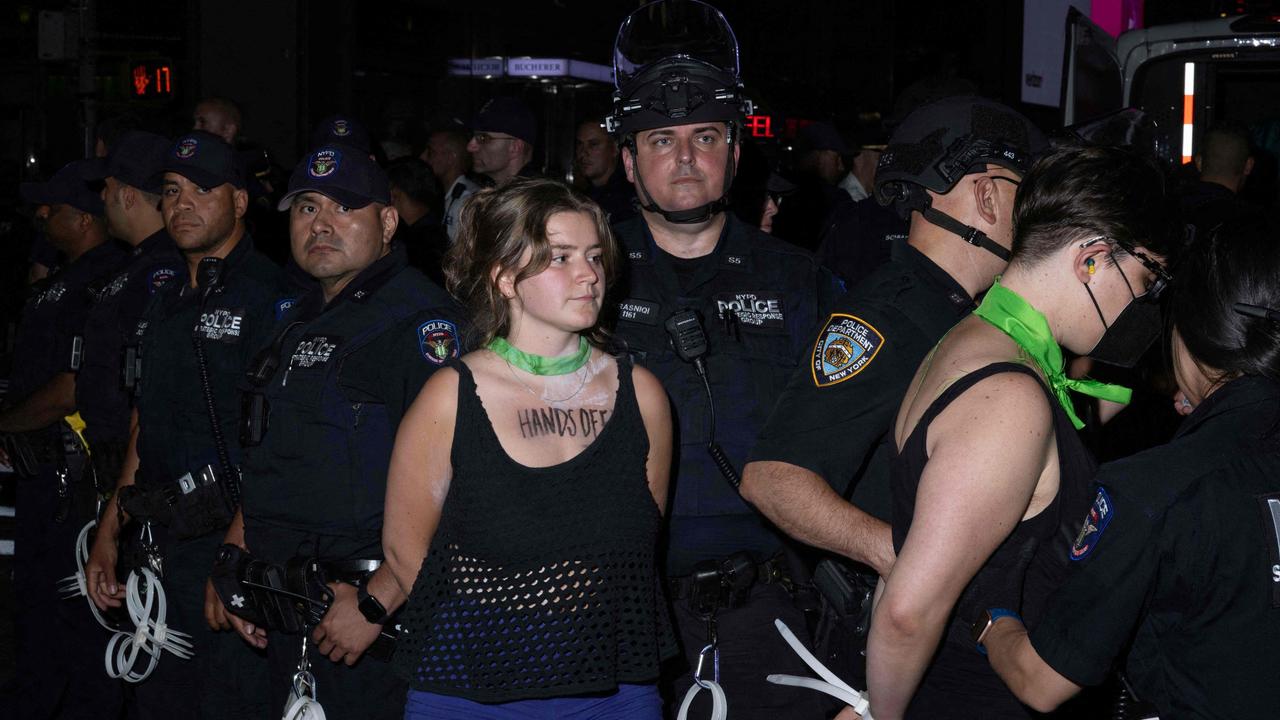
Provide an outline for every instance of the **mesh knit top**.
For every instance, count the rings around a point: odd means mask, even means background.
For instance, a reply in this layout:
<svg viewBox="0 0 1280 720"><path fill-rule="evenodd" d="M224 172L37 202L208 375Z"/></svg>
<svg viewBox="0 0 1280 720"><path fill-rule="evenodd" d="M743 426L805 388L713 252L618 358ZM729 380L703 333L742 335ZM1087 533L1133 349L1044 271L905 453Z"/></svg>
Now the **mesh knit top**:
<svg viewBox="0 0 1280 720"><path fill-rule="evenodd" d="M611 691L620 683L647 683L657 680L660 661L677 651L656 569L655 552L661 518L646 481L648 441L634 393L629 362L618 359L618 392L612 416L591 445L567 462L535 469L513 461L501 446L476 390L474 377L463 362L452 363L460 375L457 415L451 457L453 476L438 527L408 601L398 620L403 631L394 663L413 689L490 703Z"/></svg>

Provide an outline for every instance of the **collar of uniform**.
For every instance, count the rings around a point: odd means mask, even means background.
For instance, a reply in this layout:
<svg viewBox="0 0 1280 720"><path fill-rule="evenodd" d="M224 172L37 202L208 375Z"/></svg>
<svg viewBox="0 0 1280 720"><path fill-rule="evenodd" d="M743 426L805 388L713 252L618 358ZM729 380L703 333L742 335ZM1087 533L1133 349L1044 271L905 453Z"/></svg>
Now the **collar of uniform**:
<svg viewBox="0 0 1280 720"><path fill-rule="evenodd" d="M78 277L88 278L113 269L117 266L114 262L112 267L102 267L101 263L107 262L114 255L126 257L110 239L86 251L74 261L59 269L56 274L58 279L75 283Z"/></svg>
<svg viewBox="0 0 1280 720"><path fill-rule="evenodd" d="M1191 434L1212 418L1239 409L1256 406L1256 410L1242 417L1255 418L1267 428L1276 422L1276 408L1280 406L1280 382L1260 376L1242 376L1225 384L1203 401L1183 422L1176 433L1174 439Z"/></svg>
<svg viewBox="0 0 1280 720"><path fill-rule="evenodd" d="M955 279L923 253L909 244L905 238L894 238L891 245L891 259L902 262L921 271L921 275L934 283L957 311L970 312L977 306L967 292Z"/></svg>
<svg viewBox="0 0 1280 720"><path fill-rule="evenodd" d="M133 249L133 255L137 256L154 252L163 248L167 245L172 245L173 241L169 235L166 228L162 227L151 235L146 238Z"/></svg>
<svg viewBox="0 0 1280 720"><path fill-rule="evenodd" d="M752 266L752 246L741 222L731 212L726 212L721 235L712 251L706 257L714 258L713 262L708 264L720 268L727 268L737 271L750 271ZM628 261L647 264L652 262L657 252L658 248L647 223L639 216L634 221L639 223L644 241L640 247L624 247Z"/></svg>
<svg viewBox="0 0 1280 720"><path fill-rule="evenodd" d="M380 258L363 270L345 286L341 292L328 303L324 303L322 290L318 285L309 291L300 303L302 306L301 317L307 317L325 312L348 301L360 303L366 302L374 293L394 276L407 267L407 252L402 243L393 243L388 254Z"/></svg>
<svg viewBox="0 0 1280 720"><path fill-rule="evenodd" d="M235 268L252 252L254 245L251 235L246 230L232 250L224 257L225 268L223 275L225 285L226 279L234 276ZM196 289L190 286L190 276L187 276L187 282L178 283L180 297L185 297L192 291Z"/></svg>

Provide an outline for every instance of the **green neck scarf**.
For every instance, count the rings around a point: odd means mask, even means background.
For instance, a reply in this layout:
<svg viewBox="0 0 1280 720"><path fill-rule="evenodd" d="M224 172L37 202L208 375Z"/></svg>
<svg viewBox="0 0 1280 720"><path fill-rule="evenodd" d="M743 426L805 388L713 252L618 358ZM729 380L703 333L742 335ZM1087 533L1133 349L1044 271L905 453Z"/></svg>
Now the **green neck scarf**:
<svg viewBox="0 0 1280 720"><path fill-rule="evenodd" d="M1088 379L1073 379L1065 376L1063 353L1054 339L1046 318L1018 294L1000 285L998 278L974 314L986 321L1006 334L1032 358L1043 372L1067 415L1076 429L1084 428L1084 424L1075 413L1069 390L1097 398L1127 405L1133 393L1129 388Z"/></svg>
<svg viewBox="0 0 1280 720"><path fill-rule="evenodd" d="M505 338L495 337L486 347L511 365L532 374L542 376L564 375L575 371L585 365L591 354L591 347L586 338L580 336L579 350L573 354L561 357L547 357L523 352L510 345Z"/></svg>

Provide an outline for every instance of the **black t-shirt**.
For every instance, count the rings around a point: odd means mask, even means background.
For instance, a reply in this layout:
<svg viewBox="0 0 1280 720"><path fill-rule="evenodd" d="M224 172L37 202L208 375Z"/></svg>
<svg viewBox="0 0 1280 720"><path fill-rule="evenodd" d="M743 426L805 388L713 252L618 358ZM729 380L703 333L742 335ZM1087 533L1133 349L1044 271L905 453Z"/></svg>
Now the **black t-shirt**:
<svg viewBox="0 0 1280 720"><path fill-rule="evenodd" d="M815 337L805 364L796 369L751 453L749 461L779 461L802 467L822 476L839 493L845 495L857 475L852 501L865 511L887 522L891 516L887 467L893 451L888 433L903 397L921 361L949 329L973 309L972 300L958 283L919 251L902 241L894 243L892 260L841 299Z"/></svg>
<svg viewBox="0 0 1280 720"><path fill-rule="evenodd" d="M1162 718L1271 718L1280 706L1280 434L1280 382L1259 378L1239 378L1218 389L1188 417L1171 443L1104 466L1097 477L1096 498L1070 551L1070 573L1030 637L1035 650L1053 669L1079 685L1100 684L1132 645L1124 669L1138 697L1156 705Z"/></svg>

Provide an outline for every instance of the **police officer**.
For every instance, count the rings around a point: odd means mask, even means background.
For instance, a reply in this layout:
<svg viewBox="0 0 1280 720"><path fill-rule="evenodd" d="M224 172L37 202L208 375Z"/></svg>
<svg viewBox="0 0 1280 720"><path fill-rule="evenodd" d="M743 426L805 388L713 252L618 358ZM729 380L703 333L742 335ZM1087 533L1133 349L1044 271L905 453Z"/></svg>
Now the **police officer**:
<svg viewBox="0 0 1280 720"><path fill-rule="evenodd" d="M1171 442L1100 468L1094 499L1067 554L1069 574L1029 636L1021 620L1006 609L993 608L974 629L993 667L1020 700L1046 713L1086 686L1100 684L1119 662L1136 697L1155 706L1160 718L1273 718L1280 701L1275 669L1280 668L1280 448L1276 434L1280 419L1280 226L1274 219L1244 218L1223 225L1210 237L1199 237L1181 259L1169 307L1173 323L1172 358L1179 391L1177 406L1187 416Z"/></svg>
<svg viewBox="0 0 1280 720"><path fill-rule="evenodd" d="M1006 264L1011 242L1011 213L1017 183L1045 142L1040 132L1020 114L1000 104L968 95L934 102L917 109L897 128L876 172L877 197L911 219L909 236L893 244L891 260L840 300L814 338L803 365L794 372L744 471L742 494L787 533L801 541L856 562L883 576L893 566L887 462L894 450L885 437L911 379L924 356L953 325L974 309L973 298L988 288ZM865 638L854 638L854 647L831 648L831 654L855 656ZM849 618L846 624L866 633L866 616ZM863 568L866 593L875 582ZM843 600L828 597L838 609Z"/></svg>
<svg viewBox="0 0 1280 720"><path fill-rule="evenodd" d="M229 633L213 633L204 621L204 604L217 601L206 581L214 556L239 499L237 425L239 406L236 384L256 349L267 343L284 284L280 269L256 251L242 221L248 204L244 173L233 149L218 137L202 131L190 131L169 148L164 156L161 207L166 229L185 258L187 272L155 293L135 331L144 365L135 411L137 420L114 496L104 511L86 570L89 595L100 608L119 607L124 596L121 579L116 577L117 542L126 543L145 534L143 553L153 568L160 567L168 606L168 626L192 636L196 655L188 662L165 654L151 676L134 688L141 717L170 717L175 707L198 707L203 718L261 717L267 712L266 661ZM121 521L131 517L146 530L121 529Z"/></svg>
<svg viewBox="0 0 1280 720"><path fill-rule="evenodd" d="M228 533L227 542L248 548L255 558L282 565L297 555L319 558L335 598L311 636L309 663L325 710L332 717L390 718L403 716L405 685L381 658L362 658L389 621L381 599L401 592L390 575L376 570L382 560L381 533L387 470L399 420L431 373L459 354L459 308L448 294L408 264L405 247L392 241L398 222L386 175L367 155L336 143L318 148L297 166L279 208L289 212L292 252L300 267L316 278L319 286L301 298L278 326L273 341L250 371L245 409L257 417L245 417L244 516ZM252 645L266 648L271 663L272 697L284 697L301 659L302 638L264 630L234 616L229 619Z"/></svg>
<svg viewBox="0 0 1280 720"><path fill-rule="evenodd" d="M624 21L615 54L618 89L608 127L620 140L626 176L635 186L642 214L614 228L629 262L620 289L616 333L638 362L658 376L672 399L679 428L680 450L666 554L676 622L690 668L697 666L700 649L716 644L719 678L736 717L773 717L784 707L788 717L821 717L813 694L766 684L765 675L776 672L808 673L772 625L776 617L804 636L804 619L787 590L792 570L782 561L783 539L737 494L737 472L782 387L795 368L805 342L838 291L836 281L805 252L767 236L725 211L738 157L741 122L749 102L742 96L732 32L718 10L699 2L657 2L641 8ZM671 39L702 37L726 40L720 51L691 57L672 44ZM693 683L687 671L672 688L676 702ZM702 677L712 679L712 658L706 659ZM653 47L663 48L657 56L643 53Z"/></svg>
<svg viewBox="0 0 1280 720"><path fill-rule="evenodd" d="M107 156L87 167L86 180L104 182L102 193L108 232L133 249L128 262L97 291L85 330L85 353L76 388L77 407L85 424L84 434L92 451L90 458L96 481L109 493L120 475L129 438L133 396L139 365L134 337L137 325L150 298L185 271L185 262L167 231L159 207L160 173L170 140L152 133L131 130L120 138Z"/></svg>
<svg viewBox="0 0 1280 720"><path fill-rule="evenodd" d="M91 302L91 288L118 268L125 255L106 235L101 198L91 192L82 177L87 160L64 165L48 182L22 184L22 198L33 205L49 241L69 262L33 287L18 328L9 396L16 401L0 413L0 433L6 433L6 451L20 475L17 483L14 580L17 604L18 714L22 717L49 718L61 703L67 716L93 717L96 703L107 702L110 689L100 668L105 639L84 604L62 603L56 590L57 580L76 572L72 552L80 528L93 512L92 491L82 482L86 450L63 418L76 412L77 372L81 369L86 318ZM96 665L96 676L81 677Z"/></svg>

